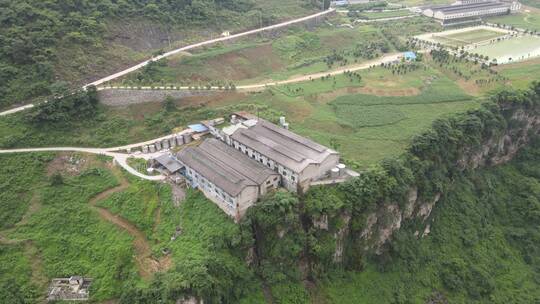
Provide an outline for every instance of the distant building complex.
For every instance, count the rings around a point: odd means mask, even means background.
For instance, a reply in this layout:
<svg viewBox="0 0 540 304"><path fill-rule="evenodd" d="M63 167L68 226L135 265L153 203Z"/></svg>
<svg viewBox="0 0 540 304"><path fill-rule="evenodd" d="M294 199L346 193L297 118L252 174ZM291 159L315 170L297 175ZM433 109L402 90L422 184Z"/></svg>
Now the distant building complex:
<svg viewBox="0 0 540 304"><path fill-rule="evenodd" d="M429 6L422 9L422 13L426 16L436 19L444 25L448 25L464 23L479 20L484 17L510 14L511 12L519 10L522 5L516 1L502 1L480 0L462 0L450 5L445 5Z"/></svg>
<svg viewBox="0 0 540 304"><path fill-rule="evenodd" d="M184 148L177 153L166 153L154 159L154 164L168 175L175 177L183 176L189 186L200 190L226 213L238 221L260 197L281 186L292 192L306 192L311 185L338 183L358 174L339 163L340 155L335 151L289 131L284 117L280 118L280 127L246 112L239 112L232 116L230 125L220 130L211 122L205 122L210 134L216 138L208 138L198 145L195 144Z"/></svg>

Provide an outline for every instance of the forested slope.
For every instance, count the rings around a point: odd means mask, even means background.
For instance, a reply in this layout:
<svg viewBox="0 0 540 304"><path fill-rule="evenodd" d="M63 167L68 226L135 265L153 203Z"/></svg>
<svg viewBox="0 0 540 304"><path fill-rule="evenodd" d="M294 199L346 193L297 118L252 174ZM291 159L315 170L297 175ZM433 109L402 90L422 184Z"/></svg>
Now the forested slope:
<svg viewBox="0 0 540 304"><path fill-rule="evenodd" d="M221 0L141 1L133 0L117 1L101 0L97 1L79 0L70 1L48 0L44 1L26 0L1 0L0 5L0 108L16 102L22 102L33 97L49 94L55 89L50 85L60 81L75 82L111 72L128 63L139 60L162 47L167 46L176 38L183 40L200 38L221 30L235 30L258 26L311 11L318 5L318 1L305 0L285 1L236 0ZM138 35L158 36L159 31L165 32L161 41L147 46L146 50L134 49L132 44L122 42L136 39Z"/></svg>

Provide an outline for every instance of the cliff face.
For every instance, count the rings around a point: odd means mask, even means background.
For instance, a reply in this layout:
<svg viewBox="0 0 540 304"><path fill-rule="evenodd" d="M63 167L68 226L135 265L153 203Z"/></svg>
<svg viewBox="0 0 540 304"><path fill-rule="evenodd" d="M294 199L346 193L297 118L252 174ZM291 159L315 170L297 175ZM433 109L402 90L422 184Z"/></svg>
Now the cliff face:
<svg viewBox="0 0 540 304"><path fill-rule="evenodd" d="M451 183L451 175L460 172L477 169L483 167L500 165L512 160L518 151L529 143L533 137L540 135L540 108L537 104L531 107L521 104L502 104L498 109L504 118L498 132L491 132L479 142L469 145L465 145L460 148L456 158L449 164L454 167L444 171L447 175L447 182ZM419 186L413 183L409 185L406 194L401 201L385 201L367 215L362 229L356 235L351 235L351 239L365 244L364 250L374 249L375 253L380 254L383 247L391 238L393 233L401 227L404 221L415 220L421 224L415 234L418 237L423 237L429 234L430 226L430 216L433 209L445 191L436 191L427 195L419 196ZM336 244L343 244L346 233L338 233L336 237ZM445 167L444 161L439 164ZM341 250L335 250L337 254Z"/></svg>
<svg viewBox="0 0 540 304"><path fill-rule="evenodd" d="M256 267L266 280L284 277L308 279L315 278L334 268L362 269L366 257L375 255L384 258L387 251L392 250L392 238L397 231L405 227L418 239L430 234L433 211L437 203L452 193L455 180L472 174L476 169L503 164L511 160L519 150L540 136L540 83L532 90L525 92L506 92L495 95L491 101L474 111L436 121L430 130L412 140L410 148L400 158L382 161L380 165L365 171L359 177L334 187L313 187L303 196L298 199L282 193L254 207L246 222L250 224L254 241Z"/></svg>
<svg viewBox="0 0 540 304"><path fill-rule="evenodd" d="M487 166L499 165L510 161L522 147L526 146L532 137L540 135L540 116L537 109L525 109L516 107L502 133L493 134L485 139L478 145L463 147L458 159L454 163L455 167L460 171L472 170ZM390 201L384 203L378 208L367 216L364 227L359 234L359 240L368 245L363 249L373 249L379 254L384 246L391 238L392 234L402 226L403 221L410 220L416 220L423 224L414 234L419 237L423 237L429 234L431 213L435 205L440 199L444 192L436 192L428 196L418 197L418 186L413 184L409 188L403 202ZM336 243L343 243L343 239L336 239Z"/></svg>

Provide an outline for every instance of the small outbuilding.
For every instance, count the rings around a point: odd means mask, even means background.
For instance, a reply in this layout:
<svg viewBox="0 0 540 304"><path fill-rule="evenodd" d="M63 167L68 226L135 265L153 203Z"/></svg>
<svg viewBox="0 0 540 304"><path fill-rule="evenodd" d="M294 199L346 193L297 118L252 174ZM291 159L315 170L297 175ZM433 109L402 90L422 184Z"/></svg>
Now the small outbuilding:
<svg viewBox="0 0 540 304"><path fill-rule="evenodd" d="M407 61L414 61L418 58L417 57L416 53L411 51L408 51L403 53L403 58Z"/></svg>
<svg viewBox="0 0 540 304"><path fill-rule="evenodd" d="M167 153L164 153L154 159L154 165L163 169L167 175L172 175L178 172L182 167L182 166L178 160L177 160L171 155Z"/></svg>

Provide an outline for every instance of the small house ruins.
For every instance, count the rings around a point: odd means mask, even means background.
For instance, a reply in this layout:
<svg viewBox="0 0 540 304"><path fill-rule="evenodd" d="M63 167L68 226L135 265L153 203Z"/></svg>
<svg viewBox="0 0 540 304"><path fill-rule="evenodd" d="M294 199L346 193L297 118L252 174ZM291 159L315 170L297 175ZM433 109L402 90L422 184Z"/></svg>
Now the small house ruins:
<svg viewBox="0 0 540 304"><path fill-rule="evenodd" d="M48 292L47 301L87 301L89 298L89 288L93 279L88 278L84 278L80 276L73 276L68 278L58 278L52 279Z"/></svg>

